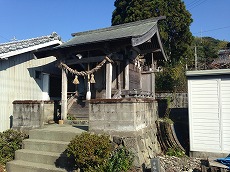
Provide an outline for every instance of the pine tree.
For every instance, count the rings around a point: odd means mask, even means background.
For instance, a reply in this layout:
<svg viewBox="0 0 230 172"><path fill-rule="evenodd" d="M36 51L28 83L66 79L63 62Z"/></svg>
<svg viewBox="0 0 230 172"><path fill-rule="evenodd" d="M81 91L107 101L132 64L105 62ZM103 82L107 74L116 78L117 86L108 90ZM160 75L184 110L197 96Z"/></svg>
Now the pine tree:
<svg viewBox="0 0 230 172"><path fill-rule="evenodd" d="M158 25L161 37L166 53L170 58L174 62L178 62L179 60L183 61L185 59L191 59L192 57L191 45L193 40L193 38L189 27L192 21L191 14L187 11L184 3L180 0L116 0L114 4L116 8L113 12L112 17L112 25L114 25L146 19L151 17L166 16L166 20L159 21L159 25Z"/></svg>

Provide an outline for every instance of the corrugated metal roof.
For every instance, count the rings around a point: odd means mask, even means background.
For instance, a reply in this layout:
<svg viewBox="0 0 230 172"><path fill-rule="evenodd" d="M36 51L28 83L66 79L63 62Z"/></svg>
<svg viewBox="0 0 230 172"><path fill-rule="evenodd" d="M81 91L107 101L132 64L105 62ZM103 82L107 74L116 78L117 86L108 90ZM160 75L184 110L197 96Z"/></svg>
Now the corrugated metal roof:
<svg viewBox="0 0 230 172"><path fill-rule="evenodd" d="M105 41L114 40L122 38L133 38L137 37L142 36L149 31L154 27L156 27L158 19L162 19L165 17L160 17L158 18L152 18L145 20L123 24L101 29L83 32L75 33L72 34L73 38L59 46L57 47L60 48L69 47L71 46L83 44L101 42Z"/></svg>
<svg viewBox="0 0 230 172"><path fill-rule="evenodd" d="M3 54L8 53L19 50L26 48L32 47L37 45L46 43L51 41L58 40L60 41L60 37L55 32L50 35L36 38L28 39L26 40L16 41L0 44L0 55Z"/></svg>

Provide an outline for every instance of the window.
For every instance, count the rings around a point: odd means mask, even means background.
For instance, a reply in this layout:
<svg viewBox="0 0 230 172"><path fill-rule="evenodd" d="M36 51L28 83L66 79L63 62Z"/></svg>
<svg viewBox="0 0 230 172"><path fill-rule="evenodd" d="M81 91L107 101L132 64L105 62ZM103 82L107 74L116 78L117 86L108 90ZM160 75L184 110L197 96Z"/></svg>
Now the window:
<svg viewBox="0 0 230 172"><path fill-rule="evenodd" d="M41 79L41 71L35 71L35 79Z"/></svg>

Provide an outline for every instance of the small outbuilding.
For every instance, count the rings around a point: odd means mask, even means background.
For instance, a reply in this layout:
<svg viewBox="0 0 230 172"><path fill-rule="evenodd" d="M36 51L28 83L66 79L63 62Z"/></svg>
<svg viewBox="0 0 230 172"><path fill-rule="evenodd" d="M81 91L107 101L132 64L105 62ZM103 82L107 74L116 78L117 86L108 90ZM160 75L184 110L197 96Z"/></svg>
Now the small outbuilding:
<svg viewBox="0 0 230 172"><path fill-rule="evenodd" d="M218 70L211 70L193 71L189 71L186 73L188 80L188 94L189 110L190 148L190 152L192 156L208 157L209 156L222 157L229 154L230 150L230 134L229 136L230 128L230 69L222 69Z"/></svg>
<svg viewBox="0 0 230 172"><path fill-rule="evenodd" d="M61 72L56 68L55 64L56 58L53 56L49 56L45 58L41 59L37 59L33 52L35 52L42 49L46 49L52 47L62 44L59 37L56 33L52 33L51 35L28 39L26 40L14 41L0 44L0 79L1 77L0 86L0 132L8 129L12 127L13 107L13 102L16 100L51 100L58 99L60 96L61 89L58 89L57 82L61 83ZM21 125L25 124L25 121L32 120L28 117L23 118L19 117L17 119L14 115L14 123L16 125L15 120L19 120L23 123L17 125ZM27 111L24 111L23 114L27 114Z"/></svg>

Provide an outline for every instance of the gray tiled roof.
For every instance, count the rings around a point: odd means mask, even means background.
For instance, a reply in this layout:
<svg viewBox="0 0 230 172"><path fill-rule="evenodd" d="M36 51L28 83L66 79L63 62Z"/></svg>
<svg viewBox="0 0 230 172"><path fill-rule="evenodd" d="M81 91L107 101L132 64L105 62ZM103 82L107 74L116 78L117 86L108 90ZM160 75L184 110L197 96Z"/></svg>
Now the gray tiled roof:
<svg viewBox="0 0 230 172"><path fill-rule="evenodd" d="M133 22L119 25L113 26L106 28L95 30L83 32L75 33L72 34L73 38L59 46L56 48L62 48L77 45L91 43L101 42L105 41L114 40L122 38L133 38L144 35L146 33L150 30L157 25L157 21L162 18L150 18L150 19Z"/></svg>
<svg viewBox="0 0 230 172"><path fill-rule="evenodd" d="M19 41L16 41L0 44L0 54L8 53L12 51L21 50L19 49L27 48L37 45L45 43L56 40L60 40L60 37L56 34L58 33L53 32L51 35L35 38Z"/></svg>

